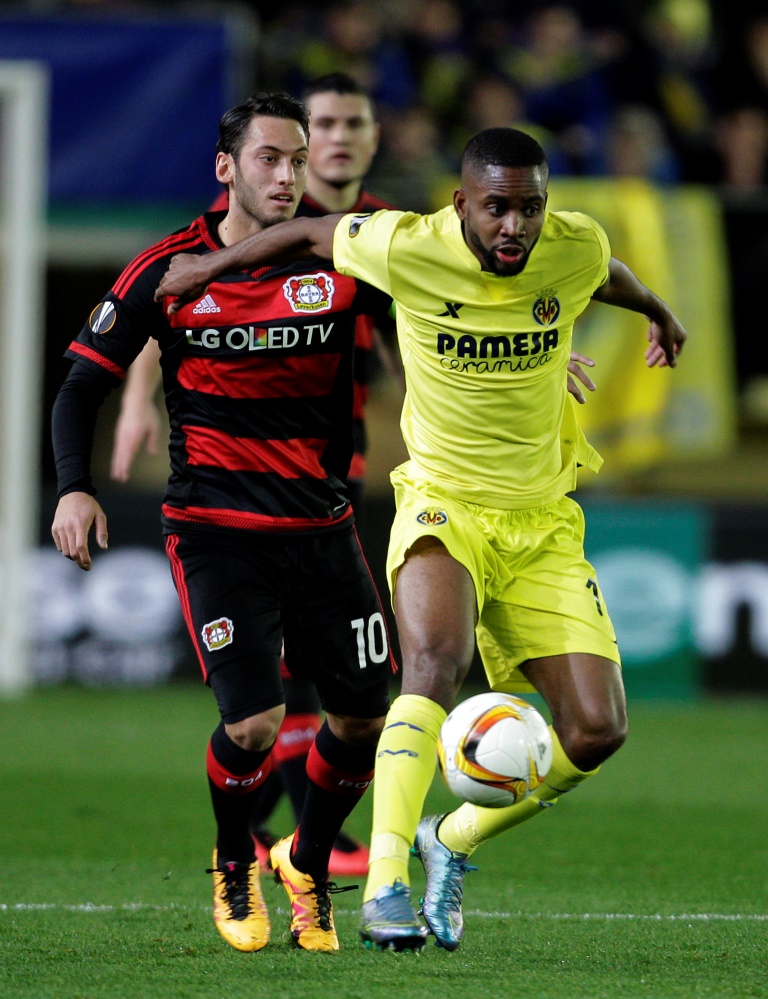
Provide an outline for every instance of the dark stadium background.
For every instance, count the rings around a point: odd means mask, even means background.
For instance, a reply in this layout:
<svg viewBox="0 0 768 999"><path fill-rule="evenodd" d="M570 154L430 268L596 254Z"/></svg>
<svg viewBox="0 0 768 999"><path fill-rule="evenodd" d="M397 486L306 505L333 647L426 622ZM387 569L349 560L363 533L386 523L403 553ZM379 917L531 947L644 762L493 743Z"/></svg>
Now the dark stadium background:
<svg viewBox="0 0 768 999"><path fill-rule="evenodd" d="M211 167L219 114L256 88L298 90L306 79L334 68L353 72L374 90L384 130L382 148L367 187L387 199L428 211L451 189L462 141L496 115L513 114L543 137L556 177L607 178L638 176L663 192L682 185L707 189L718 201L724 236L718 259L728 279L733 375L729 390L738 417L735 438L719 454L700 460L659 462L610 479L610 485L588 495L590 556L612 555L627 531L657 566L670 565L666 604L648 607L649 579L621 577L629 629L633 611L654 634L668 637L649 650L623 640L628 688L634 697L692 697L703 692L765 695L768 690L768 537L768 348L761 308L768 268L768 79L758 71L768 40L768 19L757 5L694 0L687 4L585 0L564 4L427 0L414 4L308 3L203 5L75 3L7 4L0 11L0 58L40 58L52 68L52 92L42 457L43 483L40 525L39 636L34 663L40 682L143 683L188 679L197 673L178 621L161 636L152 622L153 586L112 580L112 602L92 608L75 569L48 570L54 477L47 428L52 399L67 370L62 351L132 254L204 209L216 193ZM101 418L95 465L111 527L111 550L96 562L114 559L122 549L161 552L158 509L164 462L141 459L130 487L109 486L107 464L116 399L111 399ZM381 377L375 385L371 409L371 474L363 537L383 595L387 593L382 570L392 504L385 473L402 454L396 430L397 398ZM551 57L553 86L536 90L527 77L532 63L546 67ZM101 629L98 615L125 613L130 607L132 628ZM573 43L569 85L557 80L565 38ZM703 622L698 596L705 591L719 615ZM682 589L695 595L673 616L669 610ZM82 618L67 625L67 607Z"/></svg>

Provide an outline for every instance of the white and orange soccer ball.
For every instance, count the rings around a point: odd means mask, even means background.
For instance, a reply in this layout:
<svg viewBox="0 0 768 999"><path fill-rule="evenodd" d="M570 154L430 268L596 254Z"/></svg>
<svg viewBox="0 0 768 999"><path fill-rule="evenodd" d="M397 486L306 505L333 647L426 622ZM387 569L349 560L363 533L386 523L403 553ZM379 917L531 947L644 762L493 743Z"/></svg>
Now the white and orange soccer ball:
<svg viewBox="0 0 768 999"><path fill-rule="evenodd" d="M461 799L485 807L503 807L515 804L529 796L543 781L552 764L553 750L551 735L546 722L539 712L525 700L508 694L488 692L471 697L457 705L442 724L437 748L440 767L449 789Z"/></svg>

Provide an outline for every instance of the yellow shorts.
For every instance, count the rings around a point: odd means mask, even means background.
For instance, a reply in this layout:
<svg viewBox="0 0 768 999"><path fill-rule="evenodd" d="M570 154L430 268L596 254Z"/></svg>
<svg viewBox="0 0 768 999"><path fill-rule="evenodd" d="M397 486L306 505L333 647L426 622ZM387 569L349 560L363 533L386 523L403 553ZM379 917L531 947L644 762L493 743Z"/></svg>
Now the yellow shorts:
<svg viewBox="0 0 768 999"><path fill-rule="evenodd" d="M471 574L477 599L478 622L476 630L478 648L492 690L522 692L534 689L518 668L521 663L534 658L577 652L598 655L620 663L615 634L593 568L584 556L584 518L580 506L568 496L544 507L521 510L501 510L459 501L446 495L439 487L411 480L401 466L392 473L397 509L390 540L386 571L393 596L398 572L410 547L423 535L435 536Z"/></svg>

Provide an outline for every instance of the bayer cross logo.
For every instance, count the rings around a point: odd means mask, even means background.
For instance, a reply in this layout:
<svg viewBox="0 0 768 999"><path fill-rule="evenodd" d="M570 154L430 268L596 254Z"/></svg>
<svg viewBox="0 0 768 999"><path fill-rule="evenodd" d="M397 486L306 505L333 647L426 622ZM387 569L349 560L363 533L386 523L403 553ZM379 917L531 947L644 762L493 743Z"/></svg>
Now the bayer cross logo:
<svg viewBox="0 0 768 999"><path fill-rule="evenodd" d="M297 277L291 277L283 284L283 292L293 311L301 313L308 313L331 310L335 287L333 279L328 274L321 272Z"/></svg>
<svg viewBox="0 0 768 999"><path fill-rule="evenodd" d="M212 652L217 650L232 643L234 627L232 620L227 617L222 617L218 619L204 624L201 630L201 635L208 650Z"/></svg>

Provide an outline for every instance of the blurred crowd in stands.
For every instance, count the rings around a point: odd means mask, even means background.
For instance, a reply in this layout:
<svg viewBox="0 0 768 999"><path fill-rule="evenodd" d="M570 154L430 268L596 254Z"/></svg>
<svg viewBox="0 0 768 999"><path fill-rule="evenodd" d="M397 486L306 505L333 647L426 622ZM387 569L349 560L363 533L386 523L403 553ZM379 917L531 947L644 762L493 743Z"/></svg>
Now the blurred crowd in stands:
<svg viewBox="0 0 768 999"><path fill-rule="evenodd" d="M232 0L232 6L250 10L259 22L254 89L284 89L297 94L308 80L340 69L359 79L374 94L383 128L383 142L369 186L394 203L406 202L417 211L436 206L430 178L454 172L465 140L479 128L515 124L534 133L548 151L553 175L639 176L658 182L708 183L751 195L768 187L768 0L403 0ZM40 11L211 10L221 14L230 3L158 3L126 0L29 0L23 6Z"/></svg>
<svg viewBox="0 0 768 999"><path fill-rule="evenodd" d="M751 192L768 184L768 6L737 0L578 0L568 3L524 0L337 0L329 3L287 2L278 5L250 4L260 19L259 86L300 92L305 81L336 69L351 73L373 92L383 127L383 143L369 186L396 204L405 200L417 210L435 206L429 179L455 170L465 139L481 128L515 124L536 134L549 153L553 175L639 176L659 182L709 183Z"/></svg>

